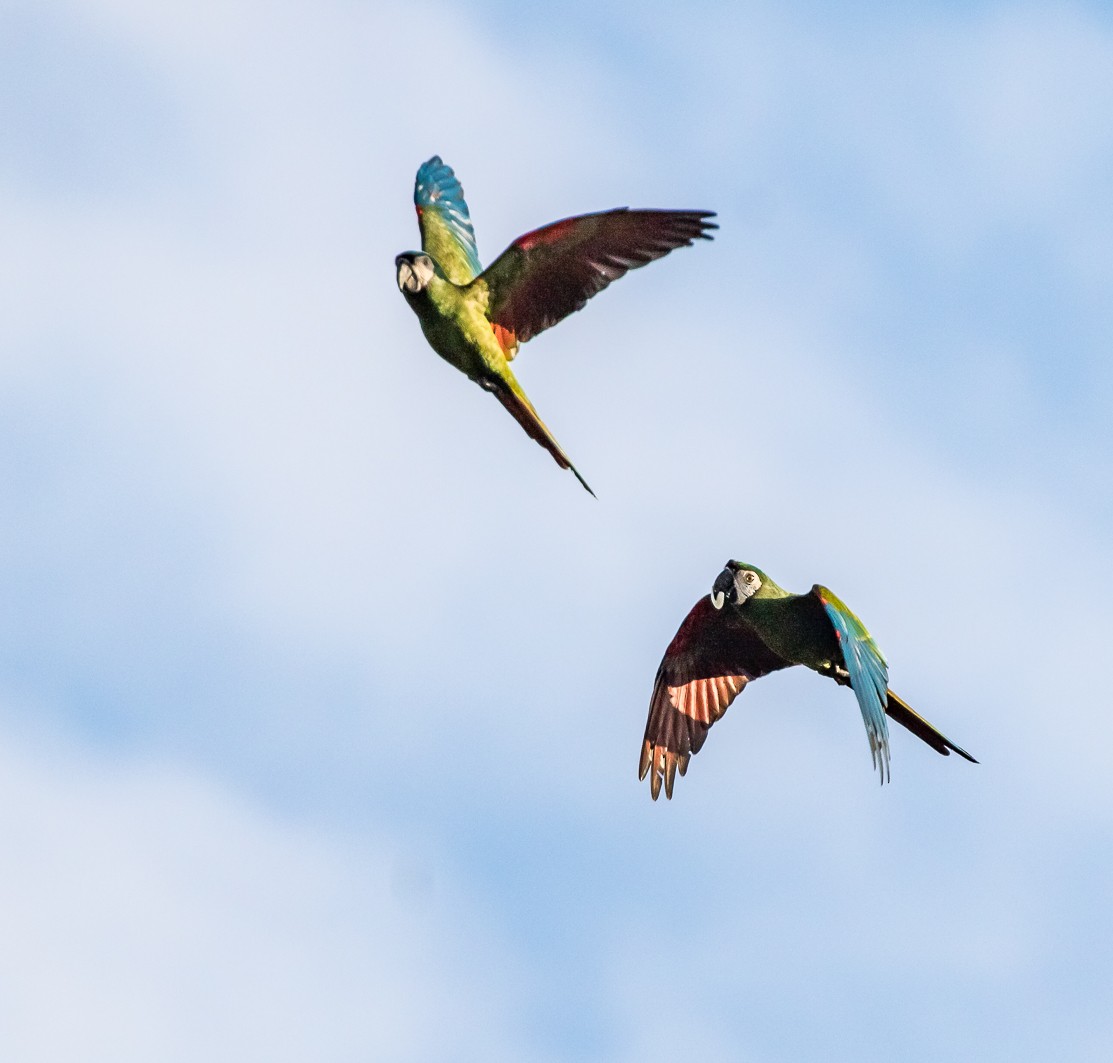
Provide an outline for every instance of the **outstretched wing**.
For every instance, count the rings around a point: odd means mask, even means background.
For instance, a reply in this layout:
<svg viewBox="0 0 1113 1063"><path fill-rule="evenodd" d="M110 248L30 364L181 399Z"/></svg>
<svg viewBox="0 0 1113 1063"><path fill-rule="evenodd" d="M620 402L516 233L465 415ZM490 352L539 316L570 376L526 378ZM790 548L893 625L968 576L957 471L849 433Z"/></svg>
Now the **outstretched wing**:
<svg viewBox="0 0 1113 1063"><path fill-rule="evenodd" d="M715 214L703 211L633 210L622 208L562 220L521 236L505 250L479 278L488 293L487 315L493 326L512 334L518 344L524 342L583 307L591 297L621 276L699 238L711 239L709 231L718 227L706 220Z"/></svg>
<svg viewBox="0 0 1113 1063"><path fill-rule="evenodd" d="M886 662L880 650L863 624L847 606L827 588L816 584L811 592L820 602L835 631L852 687L860 707L868 738L874 767L878 769L882 784L889 778L889 742L885 710L888 699L888 675Z"/></svg>
<svg viewBox="0 0 1113 1063"><path fill-rule="evenodd" d="M671 799L676 772L685 775L690 757L699 751L712 724L722 716L747 682L791 664L768 648L735 609L716 610L706 595L692 608L665 652L655 679L639 763L639 780L649 774L652 798L657 800L663 781L666 797Z"/></svg>
<svg viewBox="0 0 1113 1063"><path fill-rule="evenodd" d="M469 284L481 271L472 224L462 187L451 168L435 155L421 166L416 175L414 197L422 239L422 249L437 262L448 279L458 285Z"/></svg>

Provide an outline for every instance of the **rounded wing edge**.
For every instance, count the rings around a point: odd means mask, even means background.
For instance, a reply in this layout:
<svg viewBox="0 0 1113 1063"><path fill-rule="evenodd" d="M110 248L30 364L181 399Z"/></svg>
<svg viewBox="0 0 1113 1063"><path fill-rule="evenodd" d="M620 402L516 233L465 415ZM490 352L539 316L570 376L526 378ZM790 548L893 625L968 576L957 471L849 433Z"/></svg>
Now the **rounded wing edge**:
<svg viewBox="0 0 1113 1063"><path fill-rule="evenodd" d="M732 608L717 610L706 595L693 606L670 643L657 670L639 760L639 780L650 777L651 796L656 801L662 788L671 800L676 774L685 775L691 757L703 747L708 731L750 681L791 664L767 647L750 625Z"/></svg>

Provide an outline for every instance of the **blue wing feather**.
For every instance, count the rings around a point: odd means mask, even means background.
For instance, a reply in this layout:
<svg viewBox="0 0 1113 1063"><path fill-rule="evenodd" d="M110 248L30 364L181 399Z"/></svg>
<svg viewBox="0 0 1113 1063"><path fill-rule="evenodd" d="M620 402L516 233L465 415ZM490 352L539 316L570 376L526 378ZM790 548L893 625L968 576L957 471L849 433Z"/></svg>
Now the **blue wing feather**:
<svg viewBox="0 0 1113 1063"><path fill-rule="evenodd" d="M889 777L889 742L885 708L888 698L888 675L886 662L880 650L860 620L831 591L817 586L816 591L835 630L843 655L851 686L857 698L867 733L874 765L880 771L882 784Z"/></svg>
<svg viewBox="0 0 1113 1063"><path fill-rule="evenodd" d="M466 284L481 272L482 267L478 256L473 228L462 186L451 168L438 156L434 156L419 168L415 179L414 200L422 229L423 249L433 256L453 283Z"/></svg>

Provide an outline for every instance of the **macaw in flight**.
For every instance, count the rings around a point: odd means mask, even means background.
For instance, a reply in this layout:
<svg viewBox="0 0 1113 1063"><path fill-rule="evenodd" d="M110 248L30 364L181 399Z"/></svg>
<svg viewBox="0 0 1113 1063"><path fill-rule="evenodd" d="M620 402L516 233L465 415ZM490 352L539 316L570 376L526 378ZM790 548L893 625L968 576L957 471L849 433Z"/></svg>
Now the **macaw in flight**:
<svg viewBox="0 0 1113 1063"><path fill-rule="evenodd" d="M889 776L889 742L886 714L945 757L952 751L975 764L977 760L952 742L889 689L887 663L866 628L850 609L828 589L816 584L807 594L791 594L754 566L730 560L715 581L711 592L693 606L666 651L656 675L639 763L639 780L649 774L652 799L657 800L663 783L667 799L672 797L676 772L684 776L691 756L700 751L708 732L748 682L792 665L803 665L853 690L863 717L873 762L883 784Z"/></svg>
<svg viewBox="0 0 1113 1063"><path fill-rule="evenodd" d="M435 155L417 171L414 196L423 248L396 256L397 285L416 314L429 344L442 357L499 400L531 438L544 447L562 469L570 469L587 491L594 493L544 424L509 367L521 344L570 315L617 278L699 238L710 239L713 212L618 209L568 218L520 236L484 272L478 257L473 229L463 190L452 169Z"/></svg>

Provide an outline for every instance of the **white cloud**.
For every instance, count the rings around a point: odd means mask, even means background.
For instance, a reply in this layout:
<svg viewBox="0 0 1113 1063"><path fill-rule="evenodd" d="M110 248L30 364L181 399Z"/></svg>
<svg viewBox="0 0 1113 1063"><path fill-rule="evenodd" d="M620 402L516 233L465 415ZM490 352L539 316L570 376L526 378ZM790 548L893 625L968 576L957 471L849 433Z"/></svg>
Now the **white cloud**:
<svg viewBox="0 0 1113 1063"><path fill-rule="evenodd" d="M491 24L441 8L213 6L176 10L121 3L74 7L172 107L175 178L152 165L147 183L78 189L0 182L4 308L0 323L5 424L2 621L11 682L69 732L124 735L147 753L89 758L52 742L7 754L8 806L35 814L2 822L18 861L5 979L22 1002L26 1050L62 1053L79 1032L119 1038L134 1013L133 1054L180 1030L183 1056L255 1053L247 1038L266 1023L279 1055L358 1054L377 1023L403 1058L459 1053L654 1058L675 1051L685 1015L704 1058L806 1057L844 1017L846 1055L861 1057L876 1016L859 998L880 992L900 1022L919 1028L884 971L897 970L993 1059L990 1027L960 997L1000 1017L1005 996L1034 1005L1055 973L1055 942L1099 914L1097 901L1041 865L1078 859L1109 820L1101 667L1110 624L1096 595L1111 555L1084 488L1109 453L1105 426L1072 473L1084 490L1052 490L1025 459L1050 445L1045 398L1013 339L979 317L947 332L958 354L943 365L881 341L876 320L909 337L920 322L916 267L924 247L944 262L1004 217L1029 219L1068 260L1083 246L1051 188L1092 194L1093 117L1056 124L1067 96L1043 92L1080 58L1072 83L1102 93L1103 36L1079 16L1050 31L1042 62L1029 62L1046 19L1019 15L856 40L747 15L746 32L706 34L684 54L678 93L705 102L707 129L673 136L683 106L664 113L652 143L616 119L608 88L636 110L630 73L555 44L512 67ZM594 503L488 399L429 353L392 280L392 255L418 239L408 196L415 165L437 150L461 172L486 259L526 227L612 202L724 208L719 238L638 273L526 349L516 367L538 406L601 497ZM895 734L894 786L877 792L852 698L808 675L771 678L749 690L711 737L670 807L651 806L633 771L653 669L677 622L727 557L744 555L793 587L830 583L875 630L906 696L985 764L944 761ZM382 863L433 867L443 900L412 911ZM787 1039L801 968L822 1007ZM1051 100L1031 121L1058 138L1047 156L1021 137L1030 100ZM35 1040L59 985L76 1013ZM1047 1005L1063 1016L1077 984L1059 979ZM191 1009L227 1035L219 1044L188 1024ZM1108 984L1108 964L1090 954L1089 989ZM675 145L700 143L720 166L710 170ZM88 883L86 908L53 883ZM842 209L832 176L844 179L858 210ZM413 1025L426 996L442 1019ZM266 807L306 807L300 826ZM925 1029L924 1059L947 1048ZM762 1015L731 1008L751 993ZM807 170L827 150L838 165Z"/></svg>
<svg viewBox="0 0 1113 1063"><path fill-rule="evenodd" d="M449 871L419 841L363 834L356 838L322 832L319 826L262 810L221 786L162 761L81 754L58 745L15 740L6 727L0 766L0 838L7 860L0 898L2 1044L7 1058L24 1061L53 1060L339 1059L522 1058L508 1034L506 1005L519 994L506 952L484 926L487 916L458 894Z"/></svg>

